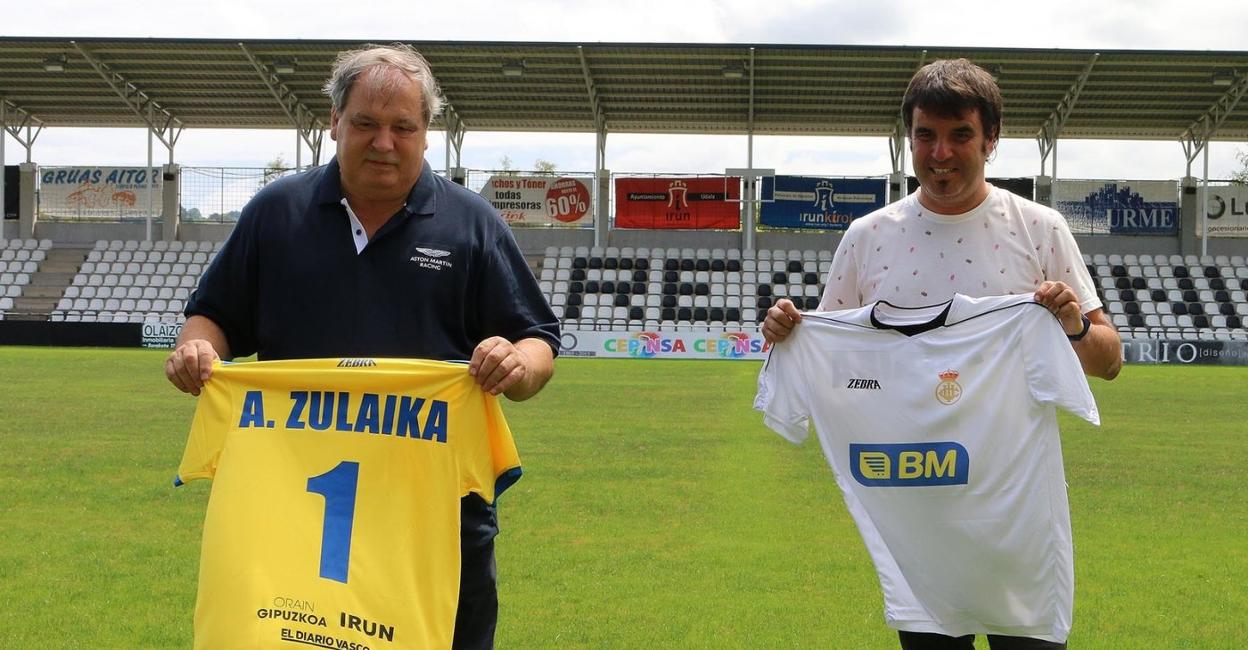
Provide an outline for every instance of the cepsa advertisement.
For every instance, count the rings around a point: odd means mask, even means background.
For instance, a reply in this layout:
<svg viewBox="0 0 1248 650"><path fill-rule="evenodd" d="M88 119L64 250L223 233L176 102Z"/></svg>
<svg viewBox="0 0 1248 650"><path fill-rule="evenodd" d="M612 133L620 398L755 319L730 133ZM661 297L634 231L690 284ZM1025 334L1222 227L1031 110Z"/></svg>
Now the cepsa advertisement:
<svg viewBox="0 0 1248 650"><path fill-rule="evenodd" d="M620 228L673 229L740 229L740 177L689 177L685 178L616 178L615 185L616 226Z"/></svg>
<svg viewBox="0 0 1248 650"><path fill-rule="evenodd" d="M495 207L508 224L562 227L592 227L591 196L588 185L580 178L545 176L495 175L490 177L480 194Z"/></svg>
<svg viewBox="0 0 1248 650"><path fill-rule="evenodd" d="M562 333L560 356L568 357L628 358L649 359L700 359L765 360L771 347L759 332L665 332L653 331L631 332L586 331L564 329Z"/></svg>

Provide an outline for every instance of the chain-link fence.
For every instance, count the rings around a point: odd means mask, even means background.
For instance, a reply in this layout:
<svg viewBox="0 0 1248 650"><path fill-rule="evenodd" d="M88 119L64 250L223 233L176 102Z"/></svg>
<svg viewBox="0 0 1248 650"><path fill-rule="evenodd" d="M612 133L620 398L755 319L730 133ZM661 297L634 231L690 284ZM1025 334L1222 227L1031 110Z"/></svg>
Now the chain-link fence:
<svg viewBox="0 0 1248 650"><path fill-rule="evenodd" d="M264 186L276 179L295 172L294 168L236 168L214 167L182 167L180 206L182 220L197 222L232 222L237 220L243 206Z"/></svg>

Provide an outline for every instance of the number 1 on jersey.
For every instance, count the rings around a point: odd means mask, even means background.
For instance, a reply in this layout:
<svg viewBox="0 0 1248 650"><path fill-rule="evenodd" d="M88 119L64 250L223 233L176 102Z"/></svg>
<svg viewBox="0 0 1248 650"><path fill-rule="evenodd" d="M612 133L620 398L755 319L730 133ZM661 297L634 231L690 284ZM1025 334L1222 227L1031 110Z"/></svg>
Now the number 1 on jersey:
<svg viewBox="0 0 1248 650"><path fill-rule="evenodd" d="M326 473L308 479L306 492L323 495L325 502L325 511L321 546L320 577L347 584L348 567L359 470L359 462L343 461Z"/></svg>

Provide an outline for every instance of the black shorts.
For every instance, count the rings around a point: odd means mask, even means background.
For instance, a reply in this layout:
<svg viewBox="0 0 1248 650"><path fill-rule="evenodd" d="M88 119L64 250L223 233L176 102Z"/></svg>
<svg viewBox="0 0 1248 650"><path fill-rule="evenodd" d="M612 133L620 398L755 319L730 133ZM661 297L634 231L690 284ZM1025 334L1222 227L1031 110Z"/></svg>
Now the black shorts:
<svg viewBox="0 0 1248 650"><path fill-rule="evenodd" d="M493 646L498 613L497 577L494 553L494 538L498 532L496 509L473 493L461 499L461 567L460 590L452 649L457 650L491 650Z"/></svg>

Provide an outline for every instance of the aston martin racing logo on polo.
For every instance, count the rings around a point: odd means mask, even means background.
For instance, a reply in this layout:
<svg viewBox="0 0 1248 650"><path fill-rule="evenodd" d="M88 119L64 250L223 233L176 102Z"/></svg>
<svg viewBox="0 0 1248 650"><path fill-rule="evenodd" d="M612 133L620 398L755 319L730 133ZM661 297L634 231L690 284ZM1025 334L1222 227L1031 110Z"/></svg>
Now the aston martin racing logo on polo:
<svg viewBox="0 0 1248 650"><path fill-rule="evenodd" d="M452 251L443 249L425 246L415 246L409 260L422 268L436 271L440 271L452 268Z"/></svg>

